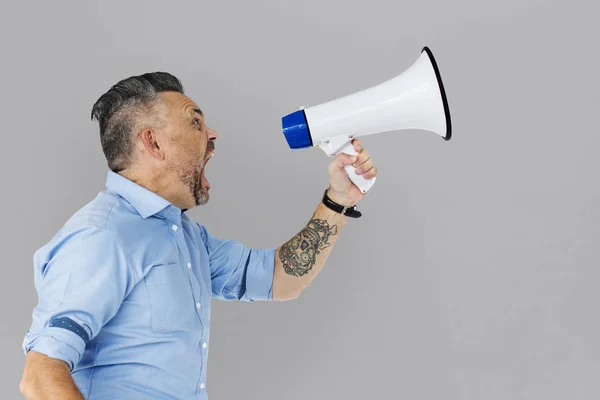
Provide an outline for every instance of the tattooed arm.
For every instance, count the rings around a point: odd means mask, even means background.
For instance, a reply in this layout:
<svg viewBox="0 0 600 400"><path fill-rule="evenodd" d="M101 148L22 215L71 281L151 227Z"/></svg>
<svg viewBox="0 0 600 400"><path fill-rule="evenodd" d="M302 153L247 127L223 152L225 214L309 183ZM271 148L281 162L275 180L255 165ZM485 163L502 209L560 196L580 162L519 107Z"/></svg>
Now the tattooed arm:
<svg viewBox="0 0 600 400"><path fill-rule="evenodd" d="M273 300L289 300L297 298L309 285L322 269L346 222L348 217L331 210L323 204L319 203L309 222L302 230L276 250L273 289ZM353 159L346 154L342 153L335 157L329 166L330 180L330 186L328 190L328 196L337 203L351 206L364 196L357 187L352 184L344 170L344 165L351 164L357 168L357 174L364 174L365 178L369 179L377 175L377 171L368 155L367 151L361 148L361 142L355 139L353 143L355 148L359 153L357 159Z"/></svg>
<svg viewBox="0 0 600 400"><path fill-rule="evenodd" d="M320 203L317 207L312 217L305 227L291 239L277 249L275 257L275 268L273 290L273 300L287 300L297 298L312 281L322 269L348 217L335 212Z"/></svg>

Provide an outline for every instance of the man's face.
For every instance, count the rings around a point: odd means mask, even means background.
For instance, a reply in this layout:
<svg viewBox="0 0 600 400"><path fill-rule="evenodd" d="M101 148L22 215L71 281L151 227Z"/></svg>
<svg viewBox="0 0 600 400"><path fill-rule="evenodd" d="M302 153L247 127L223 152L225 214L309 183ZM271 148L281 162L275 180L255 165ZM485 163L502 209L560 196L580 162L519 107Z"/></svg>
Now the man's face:
<svg viewBox="0 0 600 400"><path fill-rule="evenodd" d="M161 93L167 102L167 117L169 141L165 149L168 172L173 172L179 181L175 184L181 187L180 195L183 202L189 204L189 208L207 203L209 198L209 192L210 185L204 174L204 170L207 162L214 155L214 141L217 137L216 132L212 131L206 124L201 110L191 99L184 95L176 92Z"/></svg>

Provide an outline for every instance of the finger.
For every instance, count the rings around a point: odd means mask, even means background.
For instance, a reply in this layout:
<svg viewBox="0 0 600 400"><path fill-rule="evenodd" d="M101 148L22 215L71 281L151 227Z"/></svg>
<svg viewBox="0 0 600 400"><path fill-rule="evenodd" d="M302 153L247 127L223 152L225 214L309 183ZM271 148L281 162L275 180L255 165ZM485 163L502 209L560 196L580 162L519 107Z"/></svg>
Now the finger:
<svg viewBox="0 0 600 400"><path fill-rule="evenodd" d="M357 153L360 153L362 148L362 145L361 141L357 139L353 139L352 143L354 148Z"/></svg>
<svg viewBox="0 0 600 400"><path fill-rule="evenodd" d="M372 159L369 158L367 161L362 164L357 168L355 170L358 175L362 174L368 171L373 167L373 163Z"/></svg>
<svg viewBox="0 0 600 400"><path fill-rule="evenodd" d="M376 167L374 166L373 165L370 169L363 173L363 177L366 179L370 179L374 178L377 174L378 171Z"/></svg>
<svg viewBox="0 0 600 400"><path fill-rule="evenodd" d="M363 164L368 160L370 159L370 155L366 149L363 149L358 155L357 161L353 163L354 168L355 167L357 167Z"/></svg>
<svg viewBox="0 0 600 400"><path fill-rule="evenodd" d="M338 153L333 159L330 165L334 168L337 169L344 169L345 165L349 165L356 161L358 159L357 156L352 156L348 154L344 153Z"/></svg>
<svg viewBox="0 0 600 400"><path fill-rule="evenodd" d="M371 158L367 156L367 158L366 159L358 158L357 161L352 164L355 168L361 167L362 166L369 162L371 162L372 164ZM360 157L360 155L358 156Z"/></svg>

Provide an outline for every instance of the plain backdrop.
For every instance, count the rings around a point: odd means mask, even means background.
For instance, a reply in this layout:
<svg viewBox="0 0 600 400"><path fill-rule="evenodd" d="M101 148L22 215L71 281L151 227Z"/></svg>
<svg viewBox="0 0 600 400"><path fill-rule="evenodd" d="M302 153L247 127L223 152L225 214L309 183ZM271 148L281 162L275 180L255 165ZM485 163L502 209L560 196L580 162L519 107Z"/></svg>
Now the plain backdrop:
<svg viewBox="0 0 600 400"><path fill-rule="evenodd" d="M213 303L207 390L211 399L323 399L572 400L600 398L599 243L600 58L598 52L600 4L595 1L358 0L80 1L2 1L0 9L0 105L2 192L0 381L1 399L16 399L25 356L20 347L37 300L33 284L32 256L76 210L92 199L105 185L106 167L96 124L90 120L90 109L97 98L121 78L159 70L176 74L220 135L207 175L212 185L210 203L189 213L216 234L255 247L279 246L305 226L328 183L327 165L330 160L319 148L291 152L281 132L281 117L303 105L310 106L368 87L400 74L416 60L424 44L433 49L445 83L453 120L453 139L448 143L431 133L413 130L367 136L362 141L380 170L377 183L359 205L364 217L349 221L324 270L299 300L282 303Z"/></svg>

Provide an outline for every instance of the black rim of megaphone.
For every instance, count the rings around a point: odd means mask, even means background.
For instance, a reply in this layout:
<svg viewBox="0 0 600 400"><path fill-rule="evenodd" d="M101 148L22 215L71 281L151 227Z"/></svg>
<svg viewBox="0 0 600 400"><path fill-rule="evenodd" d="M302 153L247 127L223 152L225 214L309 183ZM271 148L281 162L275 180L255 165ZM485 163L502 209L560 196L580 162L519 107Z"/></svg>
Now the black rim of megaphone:
<svg viewBox="0 0 600 400"><path fill-rule="evenodd" d="M448 102L445 90L437 64L432 52L426 45L421 52L426 51L433 66L442 98L445 115L447 131L444 137L446 141L450 140L452 133L451 124L451 120Z"/></svg>

